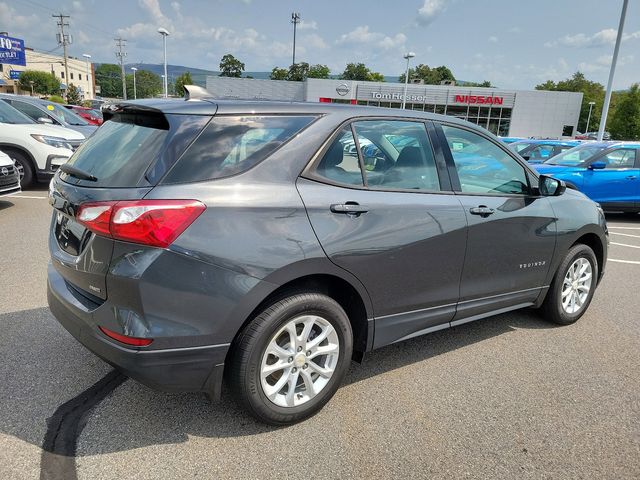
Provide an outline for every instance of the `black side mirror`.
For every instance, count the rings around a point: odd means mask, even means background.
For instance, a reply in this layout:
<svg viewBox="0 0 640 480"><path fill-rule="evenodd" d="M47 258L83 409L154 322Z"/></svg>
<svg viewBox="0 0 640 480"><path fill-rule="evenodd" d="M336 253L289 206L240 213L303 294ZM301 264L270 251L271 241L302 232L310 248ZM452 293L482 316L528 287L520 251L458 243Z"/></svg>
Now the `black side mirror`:
<svg viewBox="0 0 640 480"><path fill-rule="evenodd" d="M527 161L529 161L531 157L530 154L526 154L522 155L522 158L526 160Z"/></svg>
<svg viewBox="0 0 640 480"><path fill-rule="evenodd" d="M566 185L564 181L545 175L540 175L539 180L538 190L542 196L558 196L563 194L566 190Z"/></svg>

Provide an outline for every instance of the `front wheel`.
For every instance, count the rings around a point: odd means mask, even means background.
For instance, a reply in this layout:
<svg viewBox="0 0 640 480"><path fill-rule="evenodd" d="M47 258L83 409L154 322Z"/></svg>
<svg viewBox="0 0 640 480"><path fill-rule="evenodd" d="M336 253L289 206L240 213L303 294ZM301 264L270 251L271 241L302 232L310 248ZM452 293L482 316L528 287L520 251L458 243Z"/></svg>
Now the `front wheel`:
<svg viewBox="0 0 640 480"><path fill-rule="evenodd" d="M598 275L598 264L593 250L586 245L578 244L571 248L557 270L542 307L542 311L546 319L558 324L565 325L574 323L584 314L590 303L595 291Z"/></svg>
<svg viewBox="0 0 640 480"><path fill-rule="evenodd" d="M9 154L10 158L14 161L15 166L18 171L20 184L23 189L30 186L34 183L35 177L33 168L31 163L29 159L23 154L19 152L10 151Z"/></svg>
<svg viewBox="0 0 640 480"><path fill-rule="evenodd" d="M328 296L317 293L303 293L290 296L274 303L252 320L243 330L234 343L228 380L238 399L250 413L263 422L274 425L285 425L295 423L313 415L325 405L337 390L349 367L353 346L351 325L345 312L337 302Z"/></svg>

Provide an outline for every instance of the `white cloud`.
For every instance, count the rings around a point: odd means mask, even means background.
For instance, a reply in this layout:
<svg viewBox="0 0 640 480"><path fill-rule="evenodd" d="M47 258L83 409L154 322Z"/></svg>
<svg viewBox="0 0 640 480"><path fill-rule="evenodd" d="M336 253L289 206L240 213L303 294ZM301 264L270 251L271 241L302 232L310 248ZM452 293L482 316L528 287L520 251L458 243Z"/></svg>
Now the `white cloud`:
<svg viewBox="0 0 640 480"><path fill-rule="evenodd" d="M522 32L522 30L521 28L517 26L512 26L514 27L511 27L507 30L509 33L518 34Z"/></svg>
<svg viewBox="0 0 640 480"><path fill-rule="evenodd" d="M570 47L575 47L579 48L586 47L595 47L609 45L613 45L615 42L617 34L617 30L610 28L601 30L591 35L583 33L578 33L574 35L566 35L556 40L544 43L544 46L549 48L559 45ZM640 39L640 31L625 34L623 33L622 37L623 41L635 39Z"/></svg>
<svg viewBox="0 0 640 480"><path fill-rule="evenodd" d="M416 20L419 25L426 26L433 22L437 16L439 16L445 9L447 4L447 0L424 0L424 4L418 11Z"/></svg>
<svg viewBox="0 0 640 480"><path fill-rule="evenodd" d="M578 64L578 70L584 73L590 73L602 71L608 71L610 67L612 59L612 55L602 55L591 61L586 62L582 62ZM622 66L633 63L634 57L633 55L626 55L618 58L617 66Z"/></svg>
<svg viewBox="0 0 640 480"><path fill-rule="evenodd" d="M298 29L303 30L317 30L318 26L316 21L309 21L301 20L297 27Z"/></svg>
<svg viewBox="0 0 640 480"><path fill-rule="evenodd" d="M0 2L0 23L3 27L12 26L15 28L27 28L32 27L39 22L37 15L33 14L29 15L18 15L14 8L4 2ZM8 32L11 36L11 31Z"/></svg>
<svg viewBox="0 0 640 480"><path fill-rule="evenodd" d="M490 36L488 39L489 42L492 43L498 43L498 37L494 36Z"/></svg>
<svg viewBox="0 0 640 480"><path fill-rule="evenodd" d="M369 45L378 47L386 50L403 46L407 42L407 37L403 33L399 33L391 37L382 33L370 31L368 26L359 26L350 32L342 35L340 37L335 43L339 45Z"/></svg>
<svg viewBox="0 0 640 480"><path fill-rule="evenodd" d="M311 48L322 49L328 48L327 44L321 36L315 33L311 33L301 37L300 42L301 45L311 47Z"/></svg>

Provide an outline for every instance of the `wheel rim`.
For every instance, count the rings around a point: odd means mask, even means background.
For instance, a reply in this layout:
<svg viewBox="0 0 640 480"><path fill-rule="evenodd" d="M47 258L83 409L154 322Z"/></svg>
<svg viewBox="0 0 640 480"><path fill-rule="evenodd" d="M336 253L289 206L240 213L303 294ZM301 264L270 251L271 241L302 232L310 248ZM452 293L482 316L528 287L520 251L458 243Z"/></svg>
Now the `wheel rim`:
<svg viewBox="0 0 640 480"><path fill-rule="evenodd" d="M327 385L334 373L338 363L340 351L338 333L329 321L317 315L303 315L290 320L272 336L262 357L260 375L263 392L272 403L282 407L294 407L305 403L317 396Z"/></svg>
<svg viewBox="0 0 640 480"><path fill-rule="evenodd" d="M17 161L16 159L12 159L14 162L15 167L18 172L19 176L19 180L21 184L24 177L24 167L21 162Z"/></svg>
<svg viewBox="0 0 640 480"><path fill-rule="evenodd" d="M565 312L571 314L575 314L583 308L586 302L590 292L593 278L593 272L591 264L587 259L582 257L575 260L569 268L565 276L562 289L562 307Z"/></svg>

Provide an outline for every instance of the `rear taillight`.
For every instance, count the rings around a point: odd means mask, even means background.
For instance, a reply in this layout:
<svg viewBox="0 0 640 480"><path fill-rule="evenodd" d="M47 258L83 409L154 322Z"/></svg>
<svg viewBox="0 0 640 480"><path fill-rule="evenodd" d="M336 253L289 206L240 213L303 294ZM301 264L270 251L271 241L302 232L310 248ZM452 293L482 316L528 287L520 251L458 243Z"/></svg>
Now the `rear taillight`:
<svg viewBox="0 0 640 480"><path fill-rule="evenodd" d="M132 346L138 346L138 347L150 345L153 341L153 339L145 338L134 337L117 333L102 326L97 327L107 336L124 344Z"/></svg>
<svg viewBox="0 0 640 480"><path fill-rule="evenodd" d="M110 237L114 239L164 248L168 247L178 236L182 234L205 209L205 205L195 200L138 200L134 201L104 202L85 203L80 206L76 217L77 221L96 234Z"/></svg>

